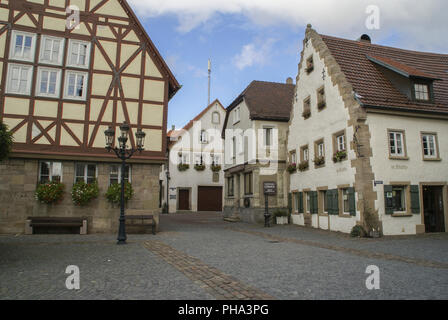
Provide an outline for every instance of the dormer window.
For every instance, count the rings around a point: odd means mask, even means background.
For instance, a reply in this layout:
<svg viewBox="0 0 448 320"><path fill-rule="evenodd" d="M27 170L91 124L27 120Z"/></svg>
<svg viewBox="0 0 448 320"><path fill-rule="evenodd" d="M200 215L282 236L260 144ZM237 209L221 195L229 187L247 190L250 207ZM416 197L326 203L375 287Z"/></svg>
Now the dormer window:
<svg viewBox="0 0 448 320"><path fill-rule="evenodd" d="M430 91L429 86L428 84L416 83L414 85L415 98L416 100L429 101L430 99Z"/></svg>

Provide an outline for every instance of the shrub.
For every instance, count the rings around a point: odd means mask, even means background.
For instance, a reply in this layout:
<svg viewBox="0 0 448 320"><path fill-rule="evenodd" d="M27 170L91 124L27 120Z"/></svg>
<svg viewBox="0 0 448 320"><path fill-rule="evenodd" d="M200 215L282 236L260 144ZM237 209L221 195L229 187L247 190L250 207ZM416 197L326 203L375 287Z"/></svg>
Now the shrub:
<svg viewBox="0 0 448 320"><path fill-rule="evenodd" d="M322 155L321 157L316 157L314 160L315 165L318 166L325 164L325 159Z"/></svg>
<svg viewBox="0 0 448 320"><path fill-rule="evenodd" d="M350 234L352 238L353 237L365 237L366 235L366 233L363 227L358 225L357 225L353 227Z"/></svg>
<svg viewBox="0 0 448 320"><path fill-rule="evenodd" d="M97 198L99 194L99 189L97 181L96 181L92 183L86 183L83 181L79 181L73 185L72 191L71 196L72 194L72 200L74 204L79 206L83 206L90 202L93 199Z"/></svg>
<svg viewBox="0 0 448 320"><path fill-rule="evenodd" d="M289 173L293 173L297 171L297 164L295 163L291 163L287 168L287 169Z"/></svg>
<svg viewBox="0 0 448 320"><path fill-rule="evenodd" d="M0 161L6 159L11 151L13 142L13 135L8 129L7 125L2 122L0 122Z"/></svg>
<svg viewBox="0 0 448 320"><path fill-rule="evenodd" d="M287 217L289 215L287 211L286 210L276 209L273 214L274 217Z"/></svg>
<svg viewBox="0 0 448 320"><path fill-rule="evenodd" d="M195 170L200 171L204 171L205 169L205 165L199 164L197 164L194 166Z"/></svg>
<svg viewBox="0 0 448 320"><path fill-rule="evenodd" d="M335 163L340 162L345 159L346 159L347 155L347 152L345 151L340 151L336 152L333 156L333 160Z"/></svg>
<svg viewBox="0 0 448 320"><path fill-rule="evenodd" d="M178 163L178 170L182 172L188 170L189 168L189 164L184 164L180 163L179 165Z"/></svg>
<svg viewBox="0 0 448 320"><path fill-rule="evenodd" d="M106 197L109 202L113 204L121 204L121 183L116 183L110 185L106 193ZM125 202L126 202L132 198L134 193L132 186L129 182L125 182Z"/></svg>
<svg viewBox="0 0 448 320"><path fill-rule="evenodd" d="M57 182L51 182L47 183L39 184L36 189L35 196L36 200L37 200L42 203L49 204L57 203L59 201L63 198L64 188L65 190L65 185L61 183Z"/></svg>
<svg viewBox="0 0 448 320"><path fill-rule="evenodd" d="M308 169L309 167L309 163L308 161L304 161L300 163L298 167L298 170L302 172Z"/></svg>

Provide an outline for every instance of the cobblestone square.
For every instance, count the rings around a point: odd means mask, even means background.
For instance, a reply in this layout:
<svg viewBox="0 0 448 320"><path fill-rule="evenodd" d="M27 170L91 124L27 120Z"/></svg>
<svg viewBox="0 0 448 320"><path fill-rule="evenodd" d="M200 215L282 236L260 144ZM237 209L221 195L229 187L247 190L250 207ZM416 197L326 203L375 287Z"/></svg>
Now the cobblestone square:
<svg viewBox="0 0 448 320"><path fill-rule="evenodd" d="M289 225L269 228L243 223L224 222L218 213L161 215L161 230L156 236L149 234L128 234L128 245L116 246L116 235L32 235L0 236L0 299L184 299L188 300L205 299L232 299L236 300L287 299L448 299L448 235L437 234L407 237L387 237L379 239L353 239L346 235ZM64 284L68 276L65 272L68 265L77 265L80 271L80 290L68 290ZM380 271L380 290L367 290L365 283L367 278L366 269L368 265L376 265Z"/></svg>

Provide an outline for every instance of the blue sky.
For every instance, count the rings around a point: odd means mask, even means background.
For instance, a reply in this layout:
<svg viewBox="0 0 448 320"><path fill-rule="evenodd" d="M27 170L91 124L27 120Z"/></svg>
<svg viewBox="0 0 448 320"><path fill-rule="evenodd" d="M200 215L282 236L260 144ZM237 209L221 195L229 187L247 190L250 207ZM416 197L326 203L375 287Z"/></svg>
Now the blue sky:
<svg viewBox="0 0 448 320"><path fill-rule="evenodd" d="M229 0L225 1L213 0L206 2L195 0L128 0L148 33L179 82L183 87L169 103L168 130L173 124L178 128L183 126L203 109L207 103L207 62L210 57L212 64L211 101L218 98L226 108L252 80L283 82L289 77L296 78L306 23L312 23L317 32L356 40L363 33L370 34L374 43L418 50L448 53L448 42L445 35L446 25L444 13L448 11L448 6L444 0L428 0L424 1L404 0L387 1L341 0L337 1L321 0L310 1L288 0ZM367 9L370 4L376 2L380 24L379 30L368 30L365 22L374 13Z"/></svg>

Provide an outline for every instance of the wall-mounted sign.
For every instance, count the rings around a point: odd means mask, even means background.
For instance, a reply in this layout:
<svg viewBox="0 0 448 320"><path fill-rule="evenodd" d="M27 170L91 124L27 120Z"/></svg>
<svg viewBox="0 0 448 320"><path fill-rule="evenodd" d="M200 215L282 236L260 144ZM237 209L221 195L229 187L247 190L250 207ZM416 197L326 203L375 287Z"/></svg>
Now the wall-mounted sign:
<svg viewBox="0 0 448 320"><path fill-rule="evenodd" d="M374 181L374 186L381 185L385 184L384 183L383 181Z"/></svg>
<svg viewBox="0 0 448 320"><path fill-rule="evenodd" d="M263 183L264 193L266 195L276 195L277 193L277 186L276 182L265 182Z"/></svg>

